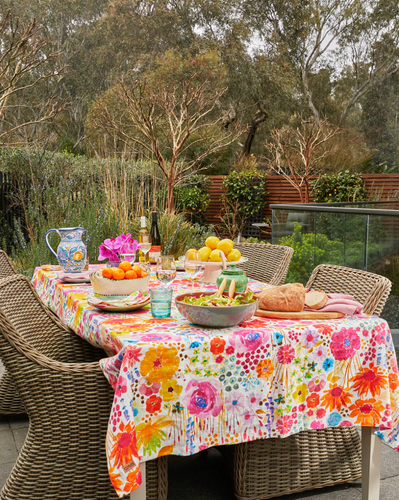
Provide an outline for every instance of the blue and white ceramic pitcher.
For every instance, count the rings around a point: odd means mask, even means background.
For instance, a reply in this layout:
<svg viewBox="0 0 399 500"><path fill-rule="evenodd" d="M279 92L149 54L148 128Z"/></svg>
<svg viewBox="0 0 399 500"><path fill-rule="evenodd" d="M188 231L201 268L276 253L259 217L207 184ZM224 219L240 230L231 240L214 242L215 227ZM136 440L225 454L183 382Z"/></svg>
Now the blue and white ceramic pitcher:
<svg viewBox="0 0 399 500"><path fill-rule="evenodd" d="M82 234L85 228L79 227L74 228L66 228L52 229L48 231L45 236L46 244L49 249L57 259L64 272L70 272L77 273L81 272L85 267L87 256L87 250L85 245L82 240ZM60 236L61 240L56 253L49 244L48 235L52 232L56 232Z"/></svg>

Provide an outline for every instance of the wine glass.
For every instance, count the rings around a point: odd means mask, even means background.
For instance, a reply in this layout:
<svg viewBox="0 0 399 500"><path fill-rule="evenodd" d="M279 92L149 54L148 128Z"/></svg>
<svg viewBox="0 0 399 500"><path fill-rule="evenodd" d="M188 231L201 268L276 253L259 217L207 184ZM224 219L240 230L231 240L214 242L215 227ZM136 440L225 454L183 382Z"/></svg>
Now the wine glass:
<svg viewBox="0 0 399 500"><path fill-rule="evenodd" d="M191 275L192 283L192 289L194 290L195 286L194 279L202 273L204 266L199 252L195 250L190 250L185 253L184 265L186 272Z"/></svg>
<svg viewBox="0 0 399 500"><path fill-rule="evenodd" d="M156 271L157 278L160 282L162 284L166 287L176 278L176 265L174 257L170 255L164 256L159 256L157 260L157 264Z"/></svg>
<svg viewBox="0 0 399 500"><path fill-rule="evenodd" d="M151 236L148 234L144 234L146 235L141 235L141 243L139 248L140 250L144 255L144 263L147 264L147 255L150 250L152 245L151 242Z"/></svg>

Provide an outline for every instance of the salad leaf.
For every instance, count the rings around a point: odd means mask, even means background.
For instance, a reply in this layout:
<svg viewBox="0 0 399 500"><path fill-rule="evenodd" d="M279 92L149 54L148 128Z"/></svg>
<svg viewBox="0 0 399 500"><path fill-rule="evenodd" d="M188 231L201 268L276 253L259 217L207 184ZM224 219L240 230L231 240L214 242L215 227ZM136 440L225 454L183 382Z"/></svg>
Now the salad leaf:
<svg viewBox="0 0 399 500"><path fill-rule="evenodd" d="M252 291L248 291L247 293L240 295L235 296L232 300L229 296L218 296L217 292L212 295L202 295L199 297L188 296L184 297L182 301L187 304L200 306L217 307L228 307L235 306L252 303L258 299L254 298L254 294Z"/></svg>

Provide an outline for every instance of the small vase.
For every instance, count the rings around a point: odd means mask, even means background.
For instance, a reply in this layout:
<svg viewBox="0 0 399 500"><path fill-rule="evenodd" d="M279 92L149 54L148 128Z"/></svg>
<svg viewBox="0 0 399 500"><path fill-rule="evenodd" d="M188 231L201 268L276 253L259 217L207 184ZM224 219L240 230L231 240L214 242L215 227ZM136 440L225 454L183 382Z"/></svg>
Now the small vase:
<svg viewBox="0 0 399 500"><path fill-rule="evenodd" d="M106 263L106 267L109 268L115 267L119 267L120 261L109 261Z"/></svg>

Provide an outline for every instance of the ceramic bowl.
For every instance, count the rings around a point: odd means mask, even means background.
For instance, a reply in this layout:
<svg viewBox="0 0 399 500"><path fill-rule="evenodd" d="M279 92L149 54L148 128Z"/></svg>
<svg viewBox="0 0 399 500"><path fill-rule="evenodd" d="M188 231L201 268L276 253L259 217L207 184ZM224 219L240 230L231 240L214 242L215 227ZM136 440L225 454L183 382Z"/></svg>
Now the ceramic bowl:
<svg viewBox="0 0 399 500"><path fill-rule="evenodd" d="M181 315L190 322L203 326L218 328L224 328L234 326L242 322L247 321L253 316L257 309L259 304L258 300L253 303L227 307L217 307L199 306L188 304L182 301L184 297L188 296L201 297L199 296L214 295L214 291L206 292L185 293L180 295L175 298L175 303Z"/></svg>
<svg viewBox="0 0 399 500"><path fill-rule="evenodd" d="M101 271L95 271L89 276L93 287L94 294L97 296L126 296L138 291L142 292L143 294L147 293L150 280L150 275L146 276L146 277L128 280L129 279L121 280L112 280L103 277Z"/></svg>

